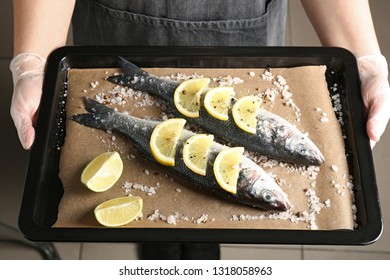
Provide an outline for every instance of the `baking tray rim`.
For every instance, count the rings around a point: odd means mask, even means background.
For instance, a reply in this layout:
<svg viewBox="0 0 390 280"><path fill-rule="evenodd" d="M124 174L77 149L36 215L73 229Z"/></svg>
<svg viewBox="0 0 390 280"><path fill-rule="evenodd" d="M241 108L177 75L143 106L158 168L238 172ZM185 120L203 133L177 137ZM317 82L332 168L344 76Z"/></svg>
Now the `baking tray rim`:
<svg viewBox="0 0 390 280"><path fill-rule="evenodd" d="M372 157L368 139L366 135L359 135L355 144L364 152L358 153L356 157L363 157L369 167L366 176L371 178L374 188L363 188L365 203L365 213L368 223L355 230L320 230L250 229L238 229L158 228L62 228L44 227L36 222L35 211L36 196L40 191L34 187L34 182L38 182L37 174L41 174L43 161L48 150L48 143L49 133L40 128L48 127L43 117L54 109L41 106L37 126L37 133L36 142L42 141L42 143L34 144L31 151L29 164L19 217L19 226L23 234L27 239L39 241L47 241L120 242L148 241L148 237L155 237L155 232L160 231L159 239L153 239L149 241L158 242L177 241L186 242L252 243L267 244L300 244L345 245L365 245L375 242L381 235L383 228ZM187 47L135 47L91 46L75 47L61 47L50 54L47 63L47 72L44 82L42 100L50 96L49 92L55 89L58 73L54 73L53 70L57 71L64 67L63 61L72 56L95 56L112 57L118 54L125 56L140 56L145 58L166 57L213 57L217 58L228 57L279 57L309 58L322 57L340 59L346 65L345 72L347 82L352 80L358 81L357 67L355 58L350 52L342 48L326 47ZM363 105L357 93L356 96L347 95L361 110ZM352 106L352 118L360 118L359 123L366 120ZM360 85L357 82L347 85L360 93ZM245 241L236 236L238 231L248 237ZM196 231L197 238L202 232L202 240L197 240L193 236ZM163 232L169 233L170 239L164 238ZM132 238L125 238L129 233L133 233ZM176 237L172 239L172 231L176 233ZM56 94L52 94L51 105ZM155 67L163 67L162 64Z"/></svg>

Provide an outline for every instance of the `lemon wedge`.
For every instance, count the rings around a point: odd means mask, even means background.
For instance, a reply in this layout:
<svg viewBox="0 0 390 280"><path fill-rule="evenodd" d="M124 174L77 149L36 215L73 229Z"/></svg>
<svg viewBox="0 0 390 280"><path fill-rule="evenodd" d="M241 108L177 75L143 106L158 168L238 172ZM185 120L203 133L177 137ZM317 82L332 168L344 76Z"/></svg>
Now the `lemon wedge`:
<svg viewBox="0 0 390 280"><path fill-rule="evenodd" d="M204 103L205 108L210 115L220 120L228 120L228 113L232 103L232 99L235 95L234 88L230 87L217 87L211 89L205 94Z"/></svg>
<svg viewBox="0 0 390 280"><path fill-rule="evenodd" d="M221 188L231 193L236 194L237 192L237 183L240 170L239 167L244 151L244 147L236 147L232 148L228 148L220 152L217 156L214 162L213 169L216 180Z"/></svg>
<svg viewBox="0 0 390 280"><path fill-rule="evenodd" d="M259 110L262 102L260 98L255 96L245 96L238 99L233 106L232 110L232 114L234 121L239 128L247 132L254 134L256 133L257 119L258 110Z"/></svg>
<svg viewBox="0 0 390 280"><path fill-rule="evenodd" d="M135 196L129 196L125 197L120 197L109 200L104 202L100 204L94 209L94 213L95 217L100 224L109 227L116 227L124 225L129 223L135 219L139 216L142 210L143 206L143 201L141 197Z"/></svg>
<svg viewBox="0 0 390 280"><path fill-rule="evenodd" d="M151 136L150 142L150 146L152 154L156 160L160 163L164 165L171 166L175 166L175 159L176 147L182 132L184 126L186 122L184 119L178 118L172 118L174 119L169 119L158 124L154 129Z"/></svg>
<svg viewBox="0 0 390 280"><path fill-rule="evenodd" d="M199 134L191 137L184 143L183 148L183 160L185 164L189 169L198 174L204 176L206 175L207 161L209 151L211 146L213 142L214 136L207 134Z"/></svg>
<svg viewBox="0 0 390 280"><path fill-rule="evenodd" d="M117 181L120 177L122 173L123 169L123 163L120 156L118 152L106 152L95 157L84 169L81 175L81 182L91 190L97 192L102 192L107 190L111 188Z"/></svg>
<svg viewBox="0 0 390 280"><path fill-rule="evenodd" d="M176 89L174 93L174 103L178 111L185 116L193 118L199 117L200 104L200 100L201 96L208 86L210 82L210 78L199 78L187 80L181 83Z"/></svg>

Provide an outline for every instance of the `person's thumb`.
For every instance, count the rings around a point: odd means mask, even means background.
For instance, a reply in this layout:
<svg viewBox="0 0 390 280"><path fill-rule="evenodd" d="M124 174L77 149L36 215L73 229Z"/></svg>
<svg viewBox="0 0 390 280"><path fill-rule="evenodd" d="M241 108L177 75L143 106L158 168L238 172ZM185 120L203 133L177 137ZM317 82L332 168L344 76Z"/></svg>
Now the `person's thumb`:
<svg viewBox="0 0 390 280"><path fill-rule="evenodd" d="M27 150L30 149L34 141L35 135L35 130L32 123L31 117L27 114L26 114L20 113L17 118L14 118L14 123L17 130L18 136L23 148Z"/></svg>
<svg viewBox="0 0 390 280"><path fill-rule="evenodd" d="M380 94L373 96L371 100L367 117L367 133L371 141L375 143L379 141L381 136L385 130L390 117L390 108L387 107L388 104L390 104L390 89L383 89Z"/></svg>

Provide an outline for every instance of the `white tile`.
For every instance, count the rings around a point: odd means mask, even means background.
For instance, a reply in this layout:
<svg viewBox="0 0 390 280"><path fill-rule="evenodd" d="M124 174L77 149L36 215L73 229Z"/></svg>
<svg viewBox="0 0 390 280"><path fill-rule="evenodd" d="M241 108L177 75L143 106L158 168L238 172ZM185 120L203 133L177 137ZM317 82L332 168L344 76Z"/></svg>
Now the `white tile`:
<svg viewBox="0 0 390 280"><path fill-rule="evenodd" d="M62 260L77 260L81 258L82 244L83 243L60 243L56 242L58 243L54 243L55 248L56 248L59 255Z"/></svg>
<svg viewBox="0 0 390 280"><path fill-rule="evenodd" d="M106 259L113 260L134 260L138 259L137 254L137 249L136 244L126 243L82 243L82 252L81 259L86 260L102 260Z"/></svg>
<svg viewBox="0 0 390 280"><path fill-rule="evenodd" d="M247 245L221 245L221 259L224 260L287 260L297 260L301 259L302 253L301 246L290 246L286 247L282 246L269 246Z"/></svg>
<svg viewBox="0 0 390 280"><path fill-rule="evenodd" d="M303 255L305 260L390 260L390 253L371 252L367 252L361 251L356 252L346 251L332 250L305 250Z"/></svg>
<svg viewBox="0 0 390 280"><path fill-rule="evenodd" d="M302 245L287 245L267 244L221 244L221 246L228 247L240 247L245 248L272 249L283 249L298 250L302 249Z"/></svg>

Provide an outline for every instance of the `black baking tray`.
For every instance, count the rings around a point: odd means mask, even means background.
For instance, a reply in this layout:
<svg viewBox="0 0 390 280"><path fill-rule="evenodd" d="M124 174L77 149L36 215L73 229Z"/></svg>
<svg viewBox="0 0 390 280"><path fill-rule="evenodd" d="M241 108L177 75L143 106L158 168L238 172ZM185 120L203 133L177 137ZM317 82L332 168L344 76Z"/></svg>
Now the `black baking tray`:
<svg viewBox="0 0 390 280"><path fill-rule="evenodd" d="M382 234L382 221L373 161L368 137L365 128L366 123L364 106L360 94L360 85L356 61L353 55L345 49L316 47L222 47L152 47L84 46L82 47L65 47L55 50L48 58L42 98L37 122L35 142L31 151L19 219L19 227L26 238L36 241L105 242L204 242L227 243L278 244L365 245L375 242ZM248 229L192 229L152 228L56 228L52 227L57 218L58 208L63 192L63 187L58 175L59 168L60 148L64 141L66 116L65 108L66 94L67 70L71 68L116 68L118 54L141 67L155 67L230 68L289 67L312 65L324 65L328 66L327 79L330 88L335 83L341 84L343 109L345 124L343 128L346 135L346 145L349 161L350 171L354 179L358 227L354 230L270 230Z"/></svg>

